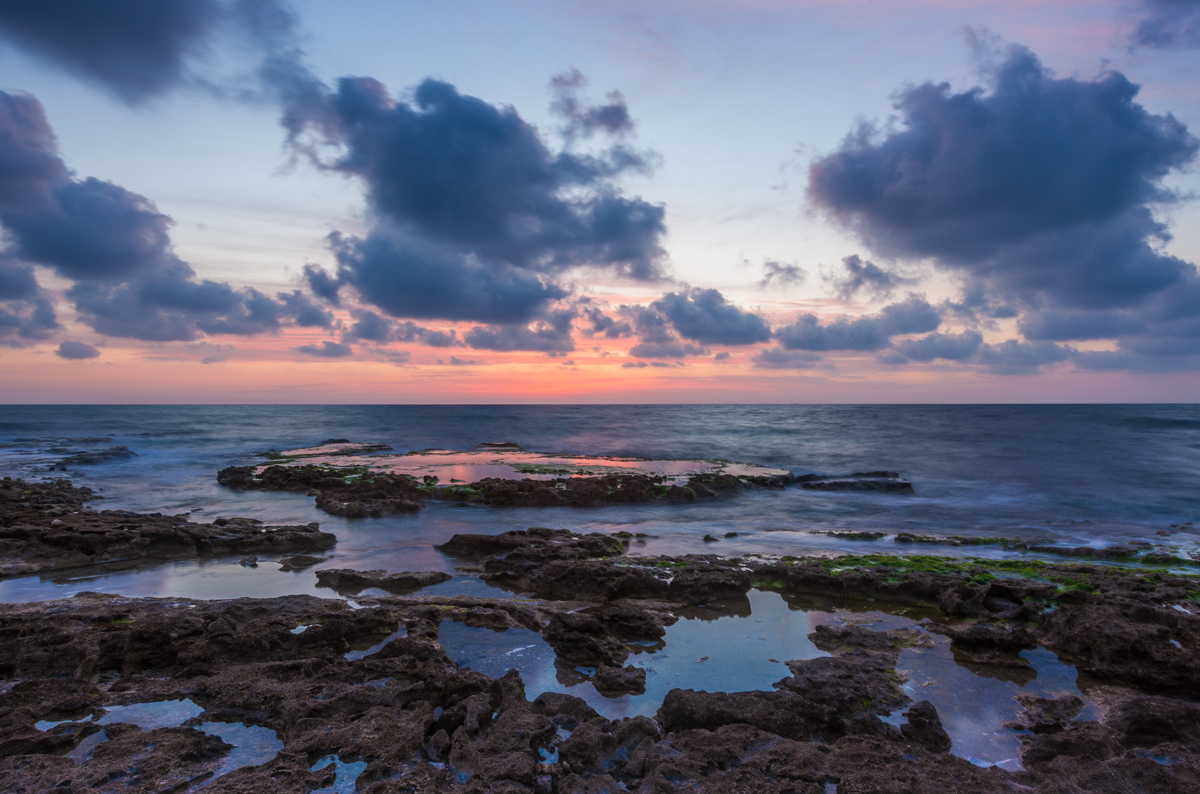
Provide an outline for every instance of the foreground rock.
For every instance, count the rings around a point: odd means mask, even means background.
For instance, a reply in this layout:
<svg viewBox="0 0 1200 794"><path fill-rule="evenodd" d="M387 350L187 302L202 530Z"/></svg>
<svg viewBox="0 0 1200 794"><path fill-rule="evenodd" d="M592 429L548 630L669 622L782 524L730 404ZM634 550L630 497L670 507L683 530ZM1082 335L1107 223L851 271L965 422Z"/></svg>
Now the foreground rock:
<svg viewBox="0 0 1200 794"><path fill-rule="evenodd" d="M6 477L0 481L0 577L86 565L109 560L234 555L257 555L324 550L335 545L336 537L320 531L318 525L271 527L251 519L219 519L211 524L190 523L185 516L134 513L126 511L94 511L85 505L98 497L89 488L78 488L65 480L36 483Z"/></svg>
<svg viewBox="0 0 1200 794"><path fill-rule="evenodd" d="M861 558L725 560L714 556L644 559L624 557L621 537L540 528L494 536L456 536L445 547L477 566L481 576L537 597L514 599L418 596L358 598L358 610L339 600L304 596L226 601L131 599L87 593L57 603L0 605L0 791L124 791L309 792L336 783L332 756L362 772L337 786L362 792L799 792L823 794L831 783L841 792L1099 792L1200 791L1200 670L1192 650L1200 645L1200 618L1189 613L1200 591L1195 578L1092 566L1036 566L1037 579L998 577L974 562L913 557L866 563ZM808 637L827 657L786 661L790 674L768 691L722 693L675 689L666 695L654 718L605 719L580 698L549 692L532 699L515 671L497 679L463 668L438 643L447 621L491 629L519 628L537 632L552 646L560 672L593 667L592 685L607 696L641 692L646 670L627 664L632 643L655 642L689 605L719 601L734 605L753 586L769 586L792 597L840 595L912 604L937 619L908 628L877 630L853 624L818 626ZM1087 694L1102 705L1085 719L1079 697L1020 697L1024 771L982 768L954 755L939 709L906 696L896 662L904 651L937 641L985 666L1002 665L1031 643L1061 653L1101 685ZM344 587L437 577L337 569L329 575ZM241 724L269 750L247 767L232 768L244 754L242 732L216 736L214 726ZM124 706L162 702L182 716L143 728ZM907 705L907 720L895 727L879 718Z"/></svg>

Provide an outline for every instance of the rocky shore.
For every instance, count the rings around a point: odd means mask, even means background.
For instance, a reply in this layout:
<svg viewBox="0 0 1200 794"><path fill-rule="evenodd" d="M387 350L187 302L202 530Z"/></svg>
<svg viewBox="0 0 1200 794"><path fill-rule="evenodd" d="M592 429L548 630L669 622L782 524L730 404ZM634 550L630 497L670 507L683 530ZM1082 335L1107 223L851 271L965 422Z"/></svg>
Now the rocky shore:
<svg viewBox="0 0 1200 794"><path fill-rule="evenodd" d="M757 488L781 488L792 482L790 476L780 475L740 477L728 474L697 474L681 485L664 476L640 474L612 474L594 477L563 477L551 479L509 479L489 477L467 484L443 486L424 482L410 475L369 472L347 473L313 465L272 465L257 473L254 466L228 467L217 474L218 483L231 489L303 492L316 497L316 507L326 513L353 518L376 517L392 513L417 512L430 499L504 507L593 507L618 504L638 504L655 502L684 503L717 498L731 493Z"/></svg>
<svg viewBox="0 0 1200 794"><path fill-rule="evenodd" d="M75 487L67 479L35 483L7 477L0 480L0 577L82 566L99 562L136 559L202 557L242 554L252 555L315 551L331 548L337 540L334 535L320 531L316 523L303 526L267 526L253 519L219 519L211 524L193 523L184 515L143 514L119 510L93 510L86 503L103 498L87 487Z"/></svg>
<svg viewBox="0 0 1200 794"><path fill-rule="evenodd" d="M0 605L0 789L5 791L408 792L504 792L517 793L680 792L1101 792L1200 791L1200 579L1159 569L928 557L722 558L711 555L647 558L630 556L626 536L537 528L494 535L458 535L440 548L468 572L521 597L422 596L419 589L445 578L428 572L317 570L327 587L356 594L368 586L402 594L340 600L298 596L237 600L136 599L90 593L55 602ZM636 648L660 642L680 617L700 608L747 615L752 590L851 602L867 612L889 605L922 617L891 628L855 619L815 626L808 638L823 656L785 661L788 672L769 691L713 692L673 688L650 716L609 719L581 697L549 691L534 695L516 671L490 677L454 660L450 638L459 627L524 631L549 645L560 680L587 680L604 698L640 694L646 687L646 669L630 663ZM952 753L944 713L904 689L903 654L948 642L956 660L985 676L1008 680L1028 649L1048 649L1088 680L1086 699L1074 694L1022 695L1011 728L1021 740L1020 765L982 767ZM146 546L165 556L199 553L219 542L179 518L85 511L86 488L3 481L4 571L55 567ZM63 539L91 527L132 537L85 547ZM208 530L250 544L252 533L237 522ZM279 528L284 537L317 539L307 528ZM190 547L155 540L172 532L193 539Z"/></svg>

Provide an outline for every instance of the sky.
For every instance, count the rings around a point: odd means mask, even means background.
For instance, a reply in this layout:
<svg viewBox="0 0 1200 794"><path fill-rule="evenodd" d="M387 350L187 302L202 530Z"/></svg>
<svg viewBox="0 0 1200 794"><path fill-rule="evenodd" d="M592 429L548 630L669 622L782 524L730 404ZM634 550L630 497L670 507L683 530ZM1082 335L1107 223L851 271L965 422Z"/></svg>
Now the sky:
<svg viewBox="0 0 1200 794"><path fill-rule="evenodd" d="M5 0L0 3L0 403L722 403L1195 402L1200 395L1200 80L1200 0L1126 0L1122 2L781 0L449 0L440 4L373 0Z"/></svg>

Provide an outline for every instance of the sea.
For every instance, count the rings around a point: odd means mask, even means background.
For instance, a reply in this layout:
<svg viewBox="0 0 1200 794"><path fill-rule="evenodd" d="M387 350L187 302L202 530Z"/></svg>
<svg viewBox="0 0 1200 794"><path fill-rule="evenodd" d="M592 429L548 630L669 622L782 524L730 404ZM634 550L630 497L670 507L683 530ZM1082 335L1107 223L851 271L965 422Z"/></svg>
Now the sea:
<svg viewBox="0 0 1200 794"><path fill-rule="evenodd" d="M189 514L193 522L240 515L278 525L316 522L339 538L323 567L447 571L456 578L426 591L501 596L433 547L457 533L495 533L534 526L562 527L581 532L635 532L630 554L806 555L926 553L1001 557L1023 554L1003 547L954 545L953 536L1019 538L1055 546L1106 546L1136 540L1153 543L1183 558L1200 550L1200 405L678 405L445 406L383 405L271 406L0 406L0 474L38 479L68 477L105 497L95 508ZM798 475L890 470L913 482L914 494L807 491L794 486L780 491L750 491L720 501L583 508L500 508L432 502L419 513L353 520L323 514L303 493L234 492L215 482L220 468L256 462L265 452L312 445L331 438L388 444L397 450L469 449L481 442L514 441L528 450L569 454L728 459L787 469ZM94 591L143 596L218 598L306 593L335 597L316 587L312 570L285 573L265 558L255 569L230 559L119 563L0 581L0 601L32 601ZM63 451L98 449L120 445L136 456L47 471ZM895 542L900 532L934 536L946 542L914 545ZM877 540L854 540L844 532L884 532Z"/></svg>

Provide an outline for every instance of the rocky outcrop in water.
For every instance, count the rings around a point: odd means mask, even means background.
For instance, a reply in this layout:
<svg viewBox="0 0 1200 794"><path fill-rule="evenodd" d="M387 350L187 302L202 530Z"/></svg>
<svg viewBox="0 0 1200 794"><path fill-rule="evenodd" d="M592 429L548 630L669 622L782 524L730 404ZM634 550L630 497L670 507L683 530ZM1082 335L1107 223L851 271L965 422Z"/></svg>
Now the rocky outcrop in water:
<svg viewBox="0 0 1200 794"><path fill-rule="evenodd" d="M110 560L283 553L324 550L333 546L337 538L320 530L316 523L303 526L268 526L254 519L219 519L210 524L193 523L184 516L133 513L128 511L88 509L87 502L100 498L88 488L77 488L66 480L37 483L7 477L0 481L0 577L80 566Z"/></svg>
<svg viewBox="0 0 1200 794"><path fill-rule="evenodd" d="M436 477L427 482L405 474L371 472L365 468L275 464L258 471L252 466L230 466L217 473L218 483L231 489L304 492L316 497L316 507L328 513L352 518L377 517L389 514L419 511L429 499L503 507L582 507L659 502L684 503L721 498L737 492L760 488L781 489L791 481L790 475L737 476L718 473L695 474L683 484L662 476L639 474L613 474L591 477L567 477L543 480L486 478L467 484L436 485Z"/></svg>
<svg viewBox="0 0 1200 794"><path fill-rule="evenodd" d="M911 482L902 479L898 473L886 471L870 471L839 475L829 475L807 474L796 477L795 481L802 489L824 491L853 491L876 492L914 493Z"/></svg>
<svg viewBox="0 0 1200 794"><path fill-rule="evenodd" d="M358 571L349 569L330 569L316 571L318 586L330 588L339 592L353 595L367 588L377 588L393 593L406 593L449 580L451 576L443 572L426 571L391 573L381 570Z"/></svg>

